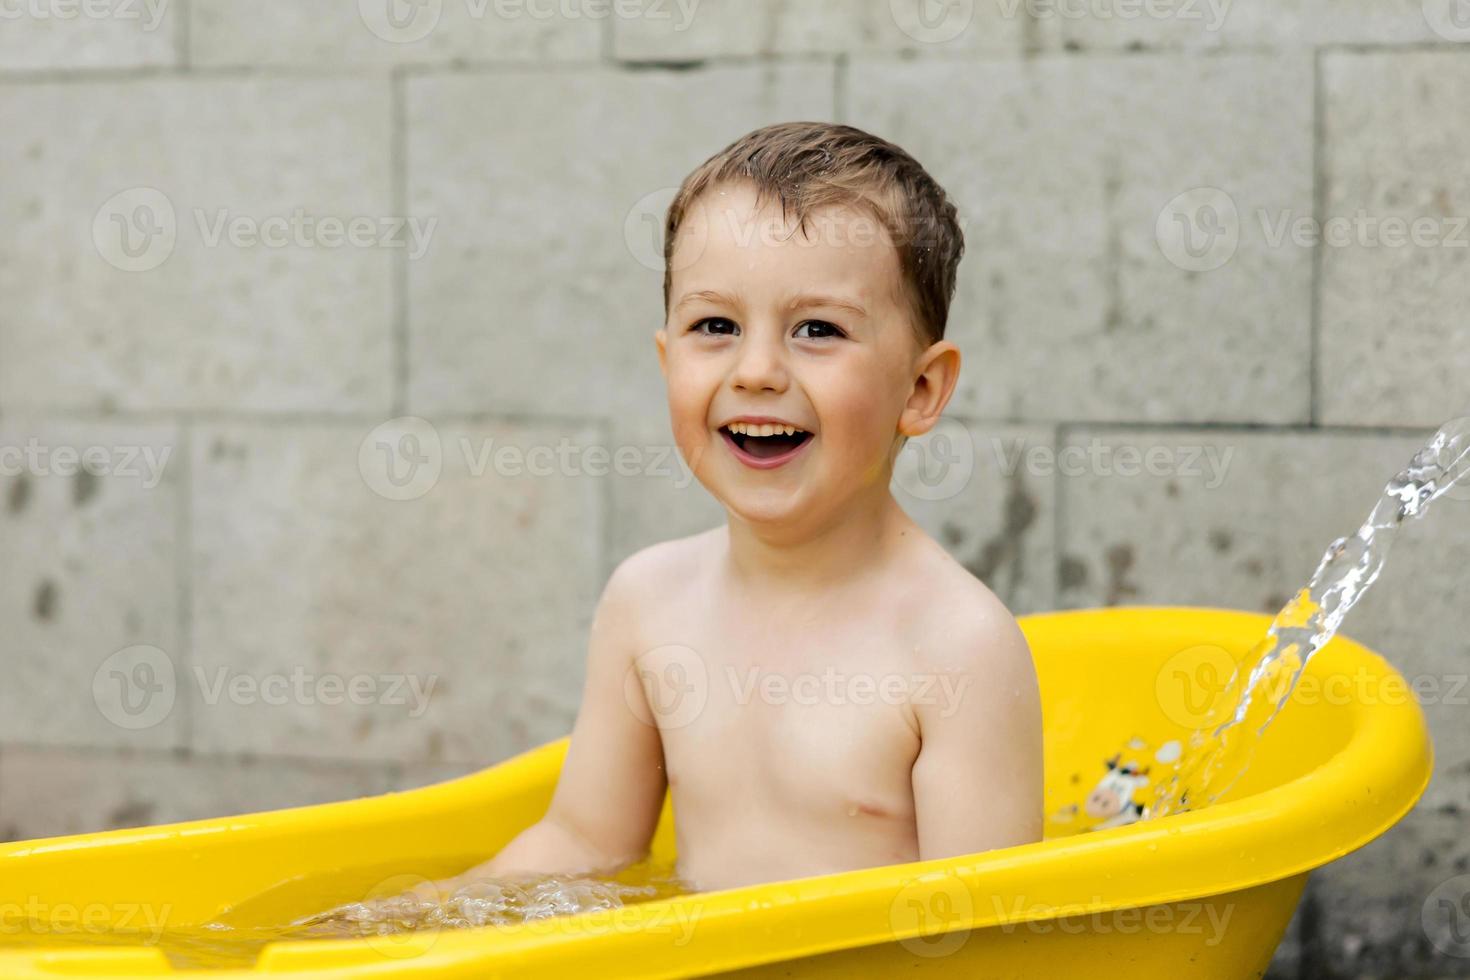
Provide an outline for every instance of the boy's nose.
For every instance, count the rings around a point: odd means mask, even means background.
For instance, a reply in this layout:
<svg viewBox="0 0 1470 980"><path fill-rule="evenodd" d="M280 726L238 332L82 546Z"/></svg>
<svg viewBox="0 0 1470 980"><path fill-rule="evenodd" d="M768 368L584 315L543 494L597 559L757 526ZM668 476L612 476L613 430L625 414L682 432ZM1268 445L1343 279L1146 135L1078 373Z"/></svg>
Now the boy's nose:
<svg viewBox="0 0 1470 980"><path fill-rule="evenodd" d="M784 357L785 352L779 338L763 332L753 331L742 339L731 379L732 388L749 391L758 390L784 391L789 383Z"/></svg>

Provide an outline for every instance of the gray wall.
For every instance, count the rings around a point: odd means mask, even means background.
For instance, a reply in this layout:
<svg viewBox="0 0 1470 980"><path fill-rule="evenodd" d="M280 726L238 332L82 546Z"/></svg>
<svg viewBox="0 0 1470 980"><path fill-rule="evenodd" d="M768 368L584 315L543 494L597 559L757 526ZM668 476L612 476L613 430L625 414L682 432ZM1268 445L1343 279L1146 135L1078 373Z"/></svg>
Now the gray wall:
<svg viewBox="0 0 1470 980"><path fill-rule="evenodd" d="M10 453L0 487L0 833L14 839L377 793L475 769L567 731L576 710L590 607L613 564L643 544L717 523L721 512L672 457L651 333L661 319L656 223L682 175L729 140L767 121L826 117L866 127L909 148L958 199L970 243L949 328L967 358L948 433L967 451L941 486L903 478L904 504L1019 612L1114 603L1193 603L1272 611L1308 576L1327 541L1356 527L1383 482L1439 422L1470 410L1470 345L1459 313L1470 293L1470 12L1460 0L1152 0L957 0L932 23L909 0L640 2L427 0L408 21L389 21L384 0L26 1L0 19L0 444ZM1463 816L1470 776L1464 559L1470 506L1458 499L1405 533L1381 582L1347 629L1435 688L1424 699L1438 750L1436 777L1416 811L1380 840L1318 873L1275 968L1279 975L1470 973L1469 960L1437 950L1420 912L1466 892ZM1336 217L1331 243L1314 247L1305 226ZM1146 472L1129 471L1130 451L1154 452Z"/></svg>

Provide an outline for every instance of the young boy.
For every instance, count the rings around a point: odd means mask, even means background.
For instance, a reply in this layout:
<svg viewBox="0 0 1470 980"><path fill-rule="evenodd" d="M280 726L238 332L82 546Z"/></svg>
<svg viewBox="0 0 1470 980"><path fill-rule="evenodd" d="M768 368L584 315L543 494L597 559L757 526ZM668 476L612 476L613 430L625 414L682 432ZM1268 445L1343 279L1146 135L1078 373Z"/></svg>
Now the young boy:
<svg viewBox="0 0 1470 980"><path fill-rule="evenodd" d="M850 126L793 121L762 128L738 140L690 174L670 207L666 227L665 323L655 336L676 442L695 475L728 511L727 525L646 548L621 562L607 582L592 623L584 694L549 812L490 860L438 886L452 889L480 877L520 873L608 872L644 857L667 789L673 794L680 875L699 891L978 852L1042 838L1042 730L1036 675L1024 636L1001 601L905 515L889 490L894 464L905 439L933 428L954 391L961 363L957 346L942 339L964 242L953 205L927 172L901 148Z"/></svg>

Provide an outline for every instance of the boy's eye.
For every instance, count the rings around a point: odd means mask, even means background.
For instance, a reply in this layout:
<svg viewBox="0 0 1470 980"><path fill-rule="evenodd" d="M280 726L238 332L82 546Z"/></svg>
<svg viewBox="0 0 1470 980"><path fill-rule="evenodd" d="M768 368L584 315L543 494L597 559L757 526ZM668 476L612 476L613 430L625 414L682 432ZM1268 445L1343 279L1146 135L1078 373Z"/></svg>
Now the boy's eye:
<svg viewBox="0 0 1470 980"><path fill-rule="evenodd" d="M733 322L725 318L717 317L703 319L694 323L690 328L691 331L705 333L709 335L716 336L733 334L737 328ZM706 326L710 326L708 330L700 329Z"/></svg>
<svg viewBox="0 0 1470 980"><path fill-rule="evenodd" d="M840 328L830 322L818 320L807 320L798 325L796 329L799 337L803 328L811 327L808 337L812 339L819 339L825 337L840 337L844 335Z"/></svg>

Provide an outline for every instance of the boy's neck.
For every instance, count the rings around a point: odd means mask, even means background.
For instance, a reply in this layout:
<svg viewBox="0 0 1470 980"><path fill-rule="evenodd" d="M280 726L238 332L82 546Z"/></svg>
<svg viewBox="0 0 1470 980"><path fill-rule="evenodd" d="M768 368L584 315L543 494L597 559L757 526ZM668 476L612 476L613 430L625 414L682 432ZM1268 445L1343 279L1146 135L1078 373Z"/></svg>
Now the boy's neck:
<svg viewBox="0 0 1470 980"><path fill-rule="evenodd" d="M814 528L775 528L749 523L731 514L728 521L728 560L733 577L757 591L775 589L790 594L819 594L845 582L862 577L890 552L900 537L913 534L918 529L884 485L870 498L858 498L825 526Z"/></svg>

